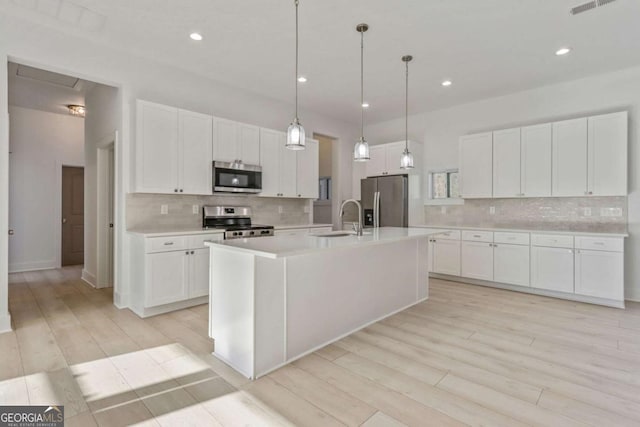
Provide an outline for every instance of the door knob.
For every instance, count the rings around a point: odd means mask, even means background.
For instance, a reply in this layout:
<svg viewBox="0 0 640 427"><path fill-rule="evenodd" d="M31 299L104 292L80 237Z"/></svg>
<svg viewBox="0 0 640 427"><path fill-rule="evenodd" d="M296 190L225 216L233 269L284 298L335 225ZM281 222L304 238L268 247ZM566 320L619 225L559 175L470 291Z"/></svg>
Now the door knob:
<svg viewBox="0 0 640 427"><path fill-rule="evenodd" d="M8 232L9 235L14 235L14 231L13 229L9 229Z"/></svg>
<svg viewBox="0 0 640 427"><path fill-rule="evenodd" d="M63 218L62 221L63 224L66 224L67 223L67 219L65 218Z"/></svg>

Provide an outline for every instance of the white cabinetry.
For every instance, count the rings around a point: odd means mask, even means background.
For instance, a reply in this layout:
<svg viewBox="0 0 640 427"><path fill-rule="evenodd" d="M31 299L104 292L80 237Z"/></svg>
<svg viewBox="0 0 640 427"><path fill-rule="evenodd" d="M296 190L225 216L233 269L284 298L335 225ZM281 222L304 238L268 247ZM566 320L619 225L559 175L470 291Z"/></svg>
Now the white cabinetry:
<svg viewBox="0 0 640 427"><path fill-rule="evenodd" d="M432 258L431 263L432 271L436 273L459 276L461 271L460 252L460 235L458 231L454 231L443 235L439 235L429 240Z"/></svg>
<svg viewBox="0 0 640 427"><path fill-rule="evenodd" d="M259 195L263 197L292 197L318 199L319 175L319 144L317 140L306 139L306 148L302 150L290 150L285 147L286 133L264 129L260 129L260 153L262 169L262 190Z"/></svg>
<svg viewBox="0 0 640 427"><path fill-rule="evenodd" d="M481 134L469 135L461 137L460 142L460 178L461 194L462 198L492 198L492 166L493 168L492 152L493 140L492 133L483 133Z"/></svg>
<svg viewBox="0 0 640 427"><path fill-rule="evenodd" d="M601 196L627 196L627 157L628 123L627 111L588 118L588 176L587 191L588 195Z"/></svg>
<svg viewBox="0 0 640 427"><path fill-rule="evenodd" d="M531 262L531 286L535 288L570 293L574 293L574 261L573 236L537 235L532 235Z"/></svg>
<svg viewBox="0 0 640 427"><path fill-rule="evenodd" d="M133 242L133 252L132 275L136 287L132 292L132 310L142 317L154 315L204 303L209 292L209 249L203 246L205 240L222 240L222 234L204 234L195 236L180 235L164 237L147 237L140 235L134 235Z"/></svg>
<svg viewBox="0 0 640 427"><path fill-rule="evenodd" d="M315 199L319 198L319 141L308 139L306 141L306 148L297 152L297 190L297 197Z"/></svg>
<svg viewBox="0 0 640 427"><path fill-rule="evenodd" d="M212 159L211 148L211 117L145 101L137 101L137 121L135 187L135 192L162 193L211 194L211 163Z"/></svg>
<svg viewBox="0 0 640 427"><path fill-rule="evenodd" d="M406 145L404 141L396 142L370 146L370 160L366 162L366 176L371 177L371 176L392 175L414 173L419 167L421 160L421 146L413 141L409 141L409 149L412 153L414 157L414 170L400 169L400 161Z"/></svg>
<svg viewBox="0 0 640 427"><path fill-rule="evenodd" d="M213 155L214 160L228 162L241 161L246 164L256 165L260 164L260 128L250 125L224 119L216 118L214 122Z"/></svg>
<svg viewBox="0 0 640 427"><path fill-rule="evenodd" d="M470 241L463 241L461 248L461 276L470 278L493 281L493 243Z"/></svg>
<svg viewBox="0 0 640 427"><path fill-rule="evenodd" d="M549 197L552 193L552 126L549 122L545 124L530 126L521 128L521 194L525 197Z"/></svg>
<svg viewBox="0 0 640 427"><path fill-rule="evenodd" d="M493 197L497 198L502 197L519 197L522 195L521 186L521 141L520 128L493 132Z"/></svg>
<svg viewBox="0 0 640 427"><path fill-rule="evenodd" d="M496 232L494 236L494 282L503 283L521 286L530 286L530 257L529 234L522 233Z"/></svg>
<svg viewBox="0 0 640 427"><path fill-rule="evenodd" d="M575 269L575 293L577 294L620 301L624 299L624 264L623 243L622 239L583 237L576 237Z"/></svg>
<svg viewBox="0 0 640 427"><path fill-rule="evenodd" d="M586 195L587 175L587 118L576 119L553 123L553 155L552 192L554 196L567 196Z"/></svg>

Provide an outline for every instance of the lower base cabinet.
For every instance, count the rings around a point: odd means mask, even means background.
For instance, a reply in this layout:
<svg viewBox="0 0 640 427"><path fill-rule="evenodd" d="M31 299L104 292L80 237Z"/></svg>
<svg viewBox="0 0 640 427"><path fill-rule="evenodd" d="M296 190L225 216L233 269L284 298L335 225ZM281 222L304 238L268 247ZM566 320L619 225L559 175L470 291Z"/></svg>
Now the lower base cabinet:
<svg viewBox="0 0 640 427"><path fill-rule="evenodd" d="M432 249L431 253L432 259L432 271L436 273L459 276L461 272L460 253L460 241L443 239L432 239L430 249Z"/></svg>
<svg viewBox="0 0 640 427"><path fill-rule="evenodd" d="M532 277L531 286L534 288L570 293L574 293L574 254L572 249L532 246L531 267L531 273Z"/></svg>
<svg viewBox="0 0 640 427"><path fill-rule="evenodd" d="M615 286L615 284L624 283L624 257L623 253L617 252L611 252L577 249L575 256L575 293L581 295L617 300L624 300L624 290L622 286Z"/></svg>
<svg viewBox="0 0 640 427"><path fill-rule="evenodd" d="M163 313L206 302L203 298L209 294L209 249L204 246L204 242L210 240L223 240L223 234L208 234L206 235L181 235L164 237L147 237L140 235L136 235L133 240L133 246L134 259L132 265L132 280L136 287L132 291L132 310L142 317Z"/></svg>
<svg viewBox="0 0 640 427"><path fill-rule="evenodd" d="M530 246L503 244L495 244L493 257L494 261L494 281L501 283L523 286L530 286Z"/></svg>
<svg viewBox="0 0 640 427"><path fill-rule="evenodd" d="M461 245L461 276L464 277L490 281L494 281L494 262L493 243L479 242L463 241Z"/></svg>

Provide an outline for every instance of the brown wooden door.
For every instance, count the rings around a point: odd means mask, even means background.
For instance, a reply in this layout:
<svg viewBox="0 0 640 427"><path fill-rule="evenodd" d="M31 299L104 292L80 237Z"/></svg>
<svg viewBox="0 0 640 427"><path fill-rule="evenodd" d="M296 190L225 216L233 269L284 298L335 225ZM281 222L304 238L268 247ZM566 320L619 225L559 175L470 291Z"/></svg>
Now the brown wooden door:
<svg viewBox="0 0 640 427"><path fill-rule="evenodd" d="M84 169L81 167L62 167L62 266L84 264Z"/></svg>

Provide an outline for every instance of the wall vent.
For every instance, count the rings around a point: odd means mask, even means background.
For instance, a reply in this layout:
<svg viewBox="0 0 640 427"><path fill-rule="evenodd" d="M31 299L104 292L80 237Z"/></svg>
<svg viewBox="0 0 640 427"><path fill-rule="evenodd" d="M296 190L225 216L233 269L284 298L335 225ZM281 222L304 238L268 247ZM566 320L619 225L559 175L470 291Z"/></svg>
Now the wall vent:
<svg viewBox="0 0 640 427"><path fill-rule="evenodd" d="M570 14L575 15L606 5L617 0L594 0L589 2L576 6L570 9Z"/></svg>

